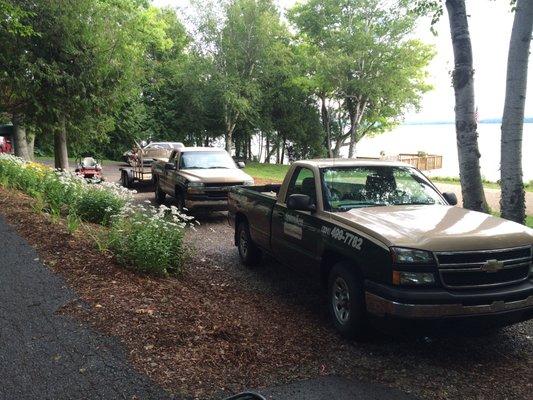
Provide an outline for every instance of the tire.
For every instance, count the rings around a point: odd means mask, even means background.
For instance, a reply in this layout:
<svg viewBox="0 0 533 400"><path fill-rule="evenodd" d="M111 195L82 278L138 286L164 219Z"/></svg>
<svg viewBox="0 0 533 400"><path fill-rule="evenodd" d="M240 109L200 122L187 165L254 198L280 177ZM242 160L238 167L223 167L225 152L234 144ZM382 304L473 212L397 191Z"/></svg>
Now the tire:
<svg viewBox="0 0 533 400"><path fill-rule="evenodd" d="M238 249L241 262L245 265L250 267L258 265L261 260L262 253L257 246L253 242L249 230L249 226L247 221L242 221L237 225L236 238L236 242Z"/></svg>
<svg viewBox="0 0 533 400"><path fill-rule="evenodd" d="M161 189L159 184L159 180L156 179L155 186L155 200L158 205L159 203L159 205L164 203L166 197L166 193Z"/></svg>
<svg viewBox="0 0 533 400"><path fill-rule="evenodd" d="M121 182L122 186L126 188L130 188L131 186L131 182L129 176L127 172L123 170L121 174Z"/></svg>
<svg viewBox="0 0 533 400"><path fill-rule="evenodd" d="M178 189L176 189L175 198L175 205L178 209L180 212L185 211L185 199L184 195L182 191Z"/></svg>
<svg viewBox="0 0 533 400"><path fill-rule="evenodd" d="M354 267L348 263L344 262L340 262L335 264L330 272L328 282L328 304L330 313L335 327L343 337L350 339L363 340L368 339L368 324L364 294L363 282Z"/></svg>

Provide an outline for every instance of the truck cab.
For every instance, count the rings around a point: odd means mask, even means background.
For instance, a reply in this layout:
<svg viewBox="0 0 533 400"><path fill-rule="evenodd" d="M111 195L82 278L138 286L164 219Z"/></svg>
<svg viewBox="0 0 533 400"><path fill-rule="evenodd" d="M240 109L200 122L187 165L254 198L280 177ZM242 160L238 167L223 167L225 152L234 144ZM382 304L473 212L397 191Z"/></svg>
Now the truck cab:
<svg viewBox="0 0 533 400"><path fill-rule="evenodd" d="M241 170L244 164L236 164L228 153L222 149L206 147L183 147L173 151L168 160L157 160L152 166L152 173L154 180L156 201L162 203L167 195L175 198L177 208L191 210L202 208L212 210L227 210L227 198L229 188L239 185L253 185L253 179Z"/></svg>
<svg viewBox="0 0 533 400"><path fill-rule="evenodd" d="M380 317L384 319L429 321L441 323L460 320L472 321L482 319L493 325L504 325L533 317L533 275L532 258L533 230L519 224L489 215L456 207L456 196L452 193L441 193L421 172L409 165L397 162L331 159L300 161L292 165L282 185L235 188L229 195L229 218L235 228L235 241L244 264L257 263L262 252L268 252L281 262L304 273L316 276L328 289L329 307L335 326L344 336L357 337L365 332L369 317Z"/></svg>

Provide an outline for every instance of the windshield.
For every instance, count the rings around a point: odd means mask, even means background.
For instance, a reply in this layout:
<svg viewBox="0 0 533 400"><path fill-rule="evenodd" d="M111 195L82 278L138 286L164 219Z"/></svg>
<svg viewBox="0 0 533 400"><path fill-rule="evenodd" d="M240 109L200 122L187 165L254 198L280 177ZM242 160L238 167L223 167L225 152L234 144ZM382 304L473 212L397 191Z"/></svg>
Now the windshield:
<svg viewBox="0 0 533 400"><path fill-rule="evenodd" d="M425 177L414 168L383 166L367 167L338 167L321 169L324 185L325 205L332 211L345 211L352 208L391 205L421 205L446 204L438 192L434 190Z"/></svg>
<svg viewBox="0 0 533 400"><path fill-rule="evenodd" d="M237 168L233 160L226 151L214 152L212 151L200 152L193 151L195 152L182 152L180 159L180 169L215 169L219 168L228 169L233 169Z"/></svg>

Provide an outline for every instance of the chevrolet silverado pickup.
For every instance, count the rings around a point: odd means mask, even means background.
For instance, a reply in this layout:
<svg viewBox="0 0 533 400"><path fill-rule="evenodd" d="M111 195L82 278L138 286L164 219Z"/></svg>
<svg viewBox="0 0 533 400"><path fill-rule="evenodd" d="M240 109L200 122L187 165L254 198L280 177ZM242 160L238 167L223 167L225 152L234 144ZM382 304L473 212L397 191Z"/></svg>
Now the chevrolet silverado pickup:
<svg viewBox="0 0 533 400"><path fill-rule="evenodd" d="M181 209L193 210L199 208L214 210L226 210L228 206L228 191L232 186L241 185L254 185L254 180L240 169L245 166L241 163L236 164L228 153L222 149L203 147L183 147L173 151L168 160L156 160L152 165L152 176L155 186L155 198L158 203L162 203L167 195L175 199L177 207Z"/></svg>
<svg viewBox="0 0 533 400"><path fill-rule="evenodd" d="M231 190L229 196L229 220L235 228L235 242L242 262L248 266L259 262L262 253L266 252L291 268L316 276L328 289L328 306L335 326L342 335L353 338L364 336L371 318L383 321L436 325L462 321L476 325L502 326L533 318L533 275L532 258L533 230L519 224L489 215L456 207L457 199L454 193L441 193L421 172L409 165L397 162L329 159L294 162L281 185L238 187Z"/></svg>

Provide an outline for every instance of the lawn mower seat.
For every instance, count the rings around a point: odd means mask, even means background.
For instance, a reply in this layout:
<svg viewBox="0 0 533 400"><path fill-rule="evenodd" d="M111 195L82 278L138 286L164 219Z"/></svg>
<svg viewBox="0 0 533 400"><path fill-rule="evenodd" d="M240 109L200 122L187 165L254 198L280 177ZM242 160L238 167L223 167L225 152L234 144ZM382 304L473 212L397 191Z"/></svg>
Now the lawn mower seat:
<svg viewBox="0 0 533 400"><path fill-rule="evenodd" d="M97 161L92 157L86 157L82 159L81 163L80 163L82 168L96 168L98 165Z"/></svg>

